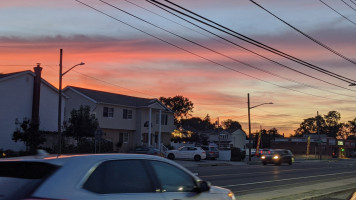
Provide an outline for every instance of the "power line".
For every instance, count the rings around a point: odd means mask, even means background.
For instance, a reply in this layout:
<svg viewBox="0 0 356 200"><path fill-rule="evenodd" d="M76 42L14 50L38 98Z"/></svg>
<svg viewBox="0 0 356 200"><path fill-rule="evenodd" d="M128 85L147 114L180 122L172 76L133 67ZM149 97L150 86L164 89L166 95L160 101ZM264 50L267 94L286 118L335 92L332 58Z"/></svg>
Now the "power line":
<svg viewBox="0 0 356 200"><path fill-rule="evenodd" d="M208 30L188 20L187 20L180 16L160 6L153 2L148 2L163 10L177 17L182 20L195 26L217 37L234 45L249 52L269 61L280 66L288 69L295 72L299 73L303 75L314 79L320 81L337 87L355 92L355 91L345 87L340 86L313 76L297 70L287 66L281 63L269 58L262 55L242 46L235 43ZM312 86L302 83L286 78L282 77L281 78L306 86L319 90L328 92L343 96L346 96L351 97L348 95L346 95L329 91L324 89L322 89ZM258 70L271 74L268 71L258 68ZM274 75L278 77L280 76L278 75Z"/></svg>
<svg viewBox="0 0 356 200"><path fill-rule="evenodd" d="M255 69L259 70L277 77L285 79L290 81L294 81L295 82L294 80L288 79L278 75L251 65L249 64L233 58L224 54L223 54L205 46L193 41L174 33L170 31L160 27L139 17L128 12L102 0L98 0L120 11L144 22L159 29L169 33L175 36L194 44L200 47L208 50L215 53L232 60L240 64L242 64ZM280 85L274 84L276 85L280 87ZM270 82L266 81L267 82L271 84ZM351 97L355 97L353 96L348 96Z"/></svg>
<svg viewBox="0 0 356 200"><path fill-rule="evenodd" d="M168 0L164 0L167 2L181 9L209 22L221 27L222 28L219 28L208 23L191 16L187 14L181 12L171 7L161 3L155 0L145 0L147 1L151 1L159 4L176 12L177 12L206 25L230 35L244 41L259 47L273 53L283 57L307 67L328 75L340 80L341 80L350 84L356 82L356 81L345 77L340 75L324 69L314 65L302 60L271 47L255 40L237 32L217 23L187 9L172 2ZM230 32L228 32L224 30L228 30Z"/></svg>
<svg viewBox="0 0 356 200"><path fill-rule="evenodd" d="M146 34L159 40L163 42L173 46L181 50L196 56L204 60L208 61L217 65L235 72L239 73L257 80L259 80L266 83L289 90L304 94L306 95L313 96L326 99L335 100L337 99L328 98L324 96L321 96L300 91L290 88L276 84L269 82L264 80L245 73L239 71L230 67L226 66L222 64L207 58L199 55L191 51L185 49L167 41L160 38L151 34L136 27L114 17L89 5L82 2L78 0L74 0L81 4L86 6L100 13L113 19L130 27L141 32Z"/></svg>
<svg viewBox="0 0 356 200"><path fill-rule="evenodd" d="M321 0L319 0L319 1L332 10L341 16L345 19L347 20L356 26L356 23L351 20L345 16L343 15L333 8L326 3Z"/></svg>
<svg viewBox="0 0 356 200"><path fill-rule="evenodd" d="M338 52L331 48L319 41L314 38L303 32L299 29L289 23L277 16L273 13L259 4L254 1L255 0L251 0L249 1L253 3L268 13L282 22L290 27L296 31L309 39L314 42L323 47L329 51L355 65L356 65L356 62ZM345 1L341 0L342 1L344 2Z"/></svg>
<svg viewBox="0 0 356 200"><path fill-rule="evenodd" d="M356 9L354 8L343 0L341 0L342 2L355 11L356 11ZM351 0L351 2L352 2L352 1Z"/></svg>

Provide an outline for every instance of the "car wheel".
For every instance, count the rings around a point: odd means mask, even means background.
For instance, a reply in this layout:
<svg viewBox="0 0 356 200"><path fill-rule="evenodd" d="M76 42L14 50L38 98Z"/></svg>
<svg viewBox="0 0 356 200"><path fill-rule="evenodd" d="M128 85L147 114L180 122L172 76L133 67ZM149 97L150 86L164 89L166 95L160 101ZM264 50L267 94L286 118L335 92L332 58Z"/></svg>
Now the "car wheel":
<svg viewBox="0 0 356 200"><path fill-rule="evenodd" d="M199 155L195 155L194 158L195 161L200 161L201 160L201 156Z"/></svg>
<svg viewBox="0 0 356 200"><path fill-rule="evenodd" d="M175 158L174 154L170 153L168 156L169 159L173 160Z"/></svg>

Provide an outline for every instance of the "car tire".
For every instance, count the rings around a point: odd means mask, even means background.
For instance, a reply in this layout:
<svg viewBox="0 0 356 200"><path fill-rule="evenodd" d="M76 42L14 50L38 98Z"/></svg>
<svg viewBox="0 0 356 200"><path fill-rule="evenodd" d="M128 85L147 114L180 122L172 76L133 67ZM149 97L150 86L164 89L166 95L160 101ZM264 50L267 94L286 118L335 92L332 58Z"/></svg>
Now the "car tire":
<svg viewBox="0 0 356 200"><path fill-rule="evenodd" d="M195 155L194 158L195 161L200 161L201 160L201 156L199 155Z"/></svg>
<svg viewBox="0 0 356 200"><path fill-rule="evenodd" d="M170 153L170 155L169 153L167 157L169 158L167 159L174 160L175 157L174 154Z"/></svg>

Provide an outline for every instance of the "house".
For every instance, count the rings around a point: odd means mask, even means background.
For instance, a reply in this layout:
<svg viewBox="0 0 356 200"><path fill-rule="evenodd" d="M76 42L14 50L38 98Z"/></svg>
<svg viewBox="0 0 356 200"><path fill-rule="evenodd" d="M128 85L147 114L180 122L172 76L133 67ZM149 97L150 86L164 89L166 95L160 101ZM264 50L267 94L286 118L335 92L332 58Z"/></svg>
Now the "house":
<svg viewBox="0 0 356 200"><path fill-rule="evenodd" d="M81 105L86 105L90 106L92 112L98 120L100 128L103 133L103 138L112 142L114 146L114 150L120 152L127 152L134 149L137 146L145 145L160 148L160 144L169 145L171 136L171 132L175 129L173 112L160 102L159 100L155 99L142 98L88 89L71 86L67 86L63 91L68 98L66 102L65 115L65 120L68 120L70 116L70 112L74 109L79 109Z"/></svg>
<svg viewBox="0 0 356 200"><path fill-rule="evenodd" d="M220 149L228 149L232 147L237 147L241 149L245 149L246 147L246 134L243 130L239 129L235 129L237 130L224 130L217 132L216 132L209 134L209 142L212 143L216 144L219 148Z"/></svg>
<svg viewBox="0 0 356 200"><path fill-rule="evenodd" d="M5 150L21 151L27 148L23 142L14 142L12 139L13 132L19 127L15 123L16 120L22 122L24 118L31 119L32 122L39 123L39 129L45 131L57 131L58 127L58 90L48 82L41 78L41 73L42 69L39 64L34 68L34 72L30 71L30 70L6 74L0 74L0 149ZM66 101L64 95L62 98L62 102Z"/></svg>

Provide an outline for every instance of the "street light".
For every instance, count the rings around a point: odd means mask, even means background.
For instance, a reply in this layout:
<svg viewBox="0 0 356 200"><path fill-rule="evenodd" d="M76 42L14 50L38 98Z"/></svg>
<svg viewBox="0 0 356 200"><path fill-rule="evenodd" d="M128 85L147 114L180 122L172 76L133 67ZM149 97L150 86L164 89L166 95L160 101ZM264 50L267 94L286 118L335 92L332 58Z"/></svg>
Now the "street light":
<svg viewBox="0 0 356 200"><path fill-rule="evenodd" d="M250 103L249 92L248 94L248 118L249 134L249 161L251 161L251 130L250 115L250 110L253 108L255 108L262 105L269 104L273 104L272 102L259 104L255 106L251 107L250 108Z"/></svg>
<svg viewBox="0 0 356 200"><path fill-rule="evenodd" d="M61 124L61 120L62 102L62 77L71 70L77 66L86 64L82 62L80 63L75 65L63 73L62 72L62 59L63 51L64 50L60 49L60 61L59 68L60 66L59 75L59 88L58 92L59 96L58 105L58 138L59 136L58 142L59 148L58 153L58 157L61 153L61 141L62 135Z"/></svg>

